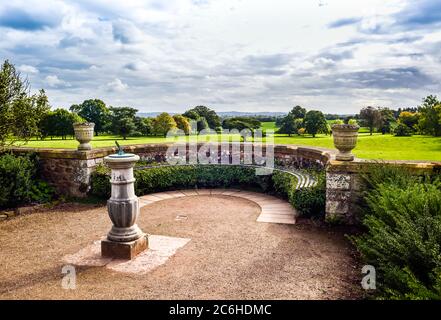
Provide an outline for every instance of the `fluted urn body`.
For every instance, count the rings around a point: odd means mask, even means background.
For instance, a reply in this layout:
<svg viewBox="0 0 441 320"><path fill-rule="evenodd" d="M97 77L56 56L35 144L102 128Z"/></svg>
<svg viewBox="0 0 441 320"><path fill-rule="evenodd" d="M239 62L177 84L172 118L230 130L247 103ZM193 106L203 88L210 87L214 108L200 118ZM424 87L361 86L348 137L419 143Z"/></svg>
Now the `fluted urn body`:
<svg viewBox="0 0 441 320"><path fill-rule="evenodd" d="M357 142L359 126L350 124L335 124L332 126L332 130L334 145L338 150L339 152L336 156L336 160L343 161L350 161L354 160L354 156L351 152L355 147Z"/></svg>
<svg viewBox="0 0 441 320"><path fill-rule="evenodd" d="M92 148L90 142L93 138L94 134L94 128L95 124L90 122L91 123L77 123L73 124L76 141L80 142L79 147L78 145L78 150L82 151L91 150Z"/></svg>
<svg viewBox="0 0 441 320"><path fill-rule="evenodd" d="M137 225L136 222L139 215L139 201L134 190L134 184L135 180L133 170L135 163L139 160L139 156L132 154L126 153L122 155L116 154L105 157L104 160L111 170L111 197L107 202L108 213L113 225L107 236L108 240L116 242L130 242L141 238L144 234Z"/></svg>

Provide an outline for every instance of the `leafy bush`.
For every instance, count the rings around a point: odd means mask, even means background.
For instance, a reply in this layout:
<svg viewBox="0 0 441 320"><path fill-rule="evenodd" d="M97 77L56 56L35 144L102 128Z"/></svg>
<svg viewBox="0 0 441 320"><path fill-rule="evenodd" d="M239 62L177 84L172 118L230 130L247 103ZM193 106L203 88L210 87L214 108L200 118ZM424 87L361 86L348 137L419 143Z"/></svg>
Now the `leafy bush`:
<svg viewBox="0 0 441 320"><path fill-rule="evenodd" d="M110 169L101 164L96 167L95 171L91 175L91 185L90 194L99 198L106 199L110 197L111 190L110 179Z"/></svg>
<svg viewBox="0 0 441 320"><path fill-rule="evenodd" d="M412 136L413 131L412 130L411 128L406 125L402 123L399 123L394 130L394 135L397 136Z"/></svg>
<svg viewBox="0 0 441 320"><path fill-rule="evenodd" d="M317 173L312 173L317 180L317 186L296 190L297 180L295 176L285 173L286 172L275 171L272 176L273 187L277 193L287 198L291 205L298 210L300 215L309 217L316 216L320 217L324 216L325 211L326 193L326 182L324 173L321 174Z"/></svg>
<svg viewBox="0 0 441 320"><path fill-rule="evenodd" d="M379 298L406 299L441 299L441 183L439 178L413 176L409 173L395 168L378 167L372 171L367 183L371 188L366 195L368 210L363 218L363 223L367 230L366 234L353 238L354 242L366 263L373 265L377 271L377 293Z"/></svg>
<svg viewBox="0 0 441 320"><path fill-rule="evenodd" d="M46 182L42 181L37 178L37 171L38 165L36 155L19 156L15 156L11 154L5 154L0 157L0 208L12 207L33 202L46 202L51 200L54 193L53 188L49 186Z"/></svg>
<svg viewBox="0 0 441 320"><path fill-rule="evenodd" d="M273 187L275 192L280 195L284 197L289 199L295 191L298 182L296 177L292 175L286 173L282 171L274 171L271 178L272 178Z"/></svg>
<svg viewBox="0 0 441 320"><path fill-rule="evenodd" d="M325 213L326 195L326 182L324 173L316 175L317 183L314 187L304 188L297 190L293 193L289 199L289 201L298 211L300 215L308 217L323 217Z"/></svg>

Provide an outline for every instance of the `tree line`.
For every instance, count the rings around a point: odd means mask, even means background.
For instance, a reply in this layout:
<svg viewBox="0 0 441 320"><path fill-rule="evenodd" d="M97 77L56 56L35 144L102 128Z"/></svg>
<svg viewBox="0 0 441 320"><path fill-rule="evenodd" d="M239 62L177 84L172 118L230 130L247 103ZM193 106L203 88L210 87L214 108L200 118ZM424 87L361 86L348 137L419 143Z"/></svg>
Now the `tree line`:
<svg viewBox="0 0 441 320"><path fill-rule="evenodd" d="M357 124L363 127L367 127L371 136L375 132L380 132L383 134L393 134L397 136L410 136L413 134L422 134L436 136L441 136L441 102L435 95L430 95L423 99L422 104L416 107L392 109L384 107L374 107L370 106L362 108L359 114L340 119L338 116L329 114L326 115L319 111L313 110L308 111L304 108L300 106L296 106L284 117L276 119L276 124L279 128L278 133L291 135L296 134L301 135L305 133L310 133L314 138L317 133L327 134L331 132L331 128L330 123L348 123Z"/></svg>
<svg viewBox="0 0 441 320"><path fill-rule="evenodd" d="M166 135L170 130L178 130L183 134L194 134L203 130L207 131L220 132L224 129L250 130L251 132L261 127L261 120L275 120L280 134L310 134L314 137L319 133L329 134L331 132L330 123L326 120L332 118L334 122L357 123L361 126L369 128L369 132L393 133L398 136L405 136L415 134L422 134L441 136L441 101L435 96L431 95L423 99L422 104L416 107L395 110L379 107L365 107L356 115L341 120L335 115L329 114L325 115L321 111L313 110L308 111L300 106L296 106L284 117L236 117L221 119L215 111L205 106L196 106L181 114L172 115L165 112L151 118L138 117L136 108L107 106L101 99L88 99L79 104L74 104L67 110L63 108L52 109L43 88L35 94L30 94L30 86L27 79L23 79L13 64L6 60L1 66L0 73L0 149L17 141L26 141L34 137L41 139L56 137L66 138L73 135L73 124L79 122L95 122L95 135L108 134L120 135L124 139L130 136Z"/></svg>
<svg viewBox="0 0 441 320"><path fill-rule="evenodd" d="M375 108L370 106L362 109L357 117L362 125L368 127L371 135L375 131L383 134L390 133L399 136L410 136L413 134L422 134L436 136L441 136L441 102L435 95L430 95L422 99L422 104L416 107L408 108L400 108L397 110L379 107Z"/></svg>

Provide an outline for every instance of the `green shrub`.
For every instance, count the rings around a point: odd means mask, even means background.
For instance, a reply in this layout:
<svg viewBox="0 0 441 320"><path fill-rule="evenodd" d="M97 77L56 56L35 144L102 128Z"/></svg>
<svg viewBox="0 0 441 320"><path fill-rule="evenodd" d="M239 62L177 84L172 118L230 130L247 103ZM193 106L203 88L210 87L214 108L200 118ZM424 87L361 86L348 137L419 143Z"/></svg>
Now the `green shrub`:
<svg viewBox="0 0 441 320"><path fill-rule="evenodd" d="M315 172L310 174L314 175L317 180L317 185L309 188L304 188L297 190L296 187L298 181L296 177L287 173L279 171L275 171L272 176L272 181L274 189L278 194L288 199L288 200L293 207L297 209L298 213L303 216L310 217L315 216L320 217L324 216L325 211L326 193L326 185L324 173L320 174Z"/></svg>
<svg viewBox="0 0 441 320"><path fill-rule="evenodd" d="M377 271L377 296L381 298L404 299L441 299L441 184L439 178L431 179L427 177L416 177L397 168L383 168L379 167L373 170L367 183L371 188L367 193L365 197L368 209L363 218L363 223L368 232L352 239L366 263L373 265Z"/></svg>
<svg viewBox="0 0 441 320"><path fill-rule="evenodd" d="M274 171L271 178L272 178L272 182L274 190L276 193L288 199L292 198L292 194L296 191L296 188L298 181L296 177L292 175L282 171Z"/></svg>
<svg viewBox="0 0 441 320"><path fill-rule="evenodd" d="M91 185L90 194L94 196L99 198L106 199L110 197L111 190L110 179L110 169L101 164L96 167L95 171L91 175Z"/></svg>
<svg viewBox="0 0 441 320"><path fill-rule="evenodd" d="M413 130L409 127L406 125L402 123L400 123L395 127L394 131L394 135L397 136L412 136L413 132Z"/></svg>
<svg viewBox="0 0 441 320"><path fill-rule="evenodd" d="M289 201L294 208L296 208L301 216L310 217L322 217L325 215L326 193L326 182L324 173L316 175L317 183L314 187L300 189L293 192L289 198Z"/></svg>
<svg viewBox="0 0 441 320"><path fill-rule="evenodd" d="M37 173L38 163L35 155L19 156L15 156L11 154L5 154L0 156L0 208L14 207L33 202L47 202L51 200L54 193L53 188L49 186L46 182L42 181L37 178Z"/></svg>

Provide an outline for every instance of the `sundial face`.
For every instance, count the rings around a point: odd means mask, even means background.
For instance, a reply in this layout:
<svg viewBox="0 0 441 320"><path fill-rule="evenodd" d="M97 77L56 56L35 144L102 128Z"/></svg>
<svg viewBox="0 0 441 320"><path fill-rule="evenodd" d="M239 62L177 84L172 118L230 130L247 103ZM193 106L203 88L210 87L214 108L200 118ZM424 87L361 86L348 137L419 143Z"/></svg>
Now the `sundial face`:
<svg viewBox="0 0 441 320"><path fill-rule="evenodd" d="M116 140L115 143L118 149L118 155L124 155L124 152L122 148Z"/></svg>

